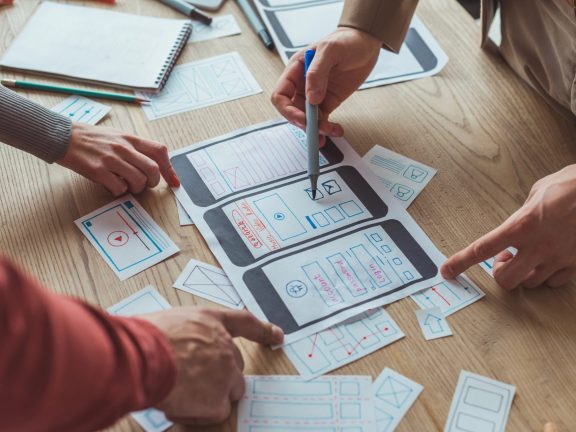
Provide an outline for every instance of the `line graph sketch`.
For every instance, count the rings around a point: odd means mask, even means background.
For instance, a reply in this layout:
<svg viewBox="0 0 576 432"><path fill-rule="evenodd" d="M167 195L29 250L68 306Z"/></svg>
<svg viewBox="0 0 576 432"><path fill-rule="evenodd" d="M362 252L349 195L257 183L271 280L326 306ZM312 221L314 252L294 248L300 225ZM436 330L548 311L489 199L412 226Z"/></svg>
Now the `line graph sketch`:
<svg viewBox="0 0 576 432"><path fill-rule="evenodd" d="M168 116L201 108L260 93L262 92L260 87L237 52L233 52L199 61L185 64L174 68L168 81L162 92L156 95L142 94L152 102L142 105L148 119L153 120Z"/></svg>
<svg viewBox="0 0 576 432"><path fill-rule="evenodd" d="M382 308L369 310L336 326L331 327L323 331L284 347L284 351L301 375L306 379L310 379L326 373L352 362L402 338L404 334L389 314Z"/></svg>

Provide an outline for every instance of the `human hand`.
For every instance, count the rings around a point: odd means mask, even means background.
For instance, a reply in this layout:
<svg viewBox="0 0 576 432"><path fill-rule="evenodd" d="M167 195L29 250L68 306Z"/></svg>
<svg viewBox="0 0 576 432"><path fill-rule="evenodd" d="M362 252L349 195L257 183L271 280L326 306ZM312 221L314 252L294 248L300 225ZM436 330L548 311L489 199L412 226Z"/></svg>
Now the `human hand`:
<svg viewBox="0 0 576 432"><path fill-rule="evenodd" d="M376 38L357 29L342 27L318 42L315 47L316 51L315 56L308 70L306 80L304 76L304 54L306 50L302 50L292 57L280 78L272 95L272 102L280 113L291 123L304 130L306 121L305 112L305 102L306 98L311 104L319 105L319 130L321 137L328 136L342 136L344 132L341 125L329 121L329 115L363 83L372 70L377 60L382 43Z"/></svg>
<svg viewBox="0 0 576 432"><path fill-rule="evenodd" d="M571 165L536 182L523 206L506 220L502 225L473 243L447 260L441 270L443 276L452 279L473 265L495 256L493 275L498 284L505 289L510 290L520 285L531 288L546 284L552 287L560 286L570 281L576 274L576 165ZM518 249L518 253L514 256L506 249L510 245Z"/></svg>
<svg viewBox="0 0 576 432"><path fill-rule="evenodd" d="M223 422L230 415L231 403L240 399L244 393L245 382L242 373L244 363L240 352L233 341L233 337L243 337L258 343L269 345L280 345L283 340L282 330L273 324L261 322L248 311L227 311L189 307L185 307L141 316L161 330L167 337L175 352L177 374L175 384L168 397L158 406L171 421L191 425L203 425Z"/></svg>
<svg viewBox="0 0 576 432"><path fill-rule="evenodd" d="M102 185L114 195L119 196L129 191L133 193L140 193L147 187L153 188L160 182L160 174L171 187L178 187L180 183L176 174L171 165L166 147L159 143L143 139L133 135L123 133L114 129L78 123L73 123L70 144L66 154L57 163L74 171L85 177Z"/></svg>

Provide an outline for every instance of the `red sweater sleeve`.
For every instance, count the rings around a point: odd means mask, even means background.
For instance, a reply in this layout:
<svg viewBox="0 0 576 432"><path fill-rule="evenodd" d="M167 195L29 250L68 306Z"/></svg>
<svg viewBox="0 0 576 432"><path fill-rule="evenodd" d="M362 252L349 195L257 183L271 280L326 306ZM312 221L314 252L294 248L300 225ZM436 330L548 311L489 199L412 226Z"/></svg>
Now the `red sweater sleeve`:
<svg viewBox="0 0 576 432"><path fill-rule="evenodd" d="M163 334L148 322L133 318L113 317L82 302L50 293L0 257L0 431L85 431L101 429L110 425L127 413L157 404L167 396L175 381L175 364L172 350Z"/></svg>

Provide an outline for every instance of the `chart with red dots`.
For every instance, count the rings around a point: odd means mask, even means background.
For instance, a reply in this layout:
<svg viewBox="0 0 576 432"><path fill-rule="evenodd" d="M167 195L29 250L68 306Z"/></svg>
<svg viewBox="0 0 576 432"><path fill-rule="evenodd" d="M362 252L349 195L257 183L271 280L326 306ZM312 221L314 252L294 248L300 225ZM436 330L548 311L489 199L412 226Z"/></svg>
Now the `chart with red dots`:
<svg viewBox="0 0 576 432"><path fill-rule="evenodd" d="M372 380L371 376L341 376L331 375L307 381L297 376L246 376L246 391L238 406L238 432L375 432L375 424Z"/></svg>
<svg viewBox="0 0 576 432"><path fill-rule="evenodd" d="M154 221L150 216L131 195L126 195L75 221L78 227L96 249L119 278L124 280L160 262L179 251L179 249L168 236Z"/></svg>
<svg viewBox="0 0 576 432"><path fill-rule="evenodd" d="M391 316L382 308L376 308L367 311L338 325L332 327L284 347L284 351L293 364L304 379L311 379L329 372L350 363L398 340L405 336Z"/></svg>

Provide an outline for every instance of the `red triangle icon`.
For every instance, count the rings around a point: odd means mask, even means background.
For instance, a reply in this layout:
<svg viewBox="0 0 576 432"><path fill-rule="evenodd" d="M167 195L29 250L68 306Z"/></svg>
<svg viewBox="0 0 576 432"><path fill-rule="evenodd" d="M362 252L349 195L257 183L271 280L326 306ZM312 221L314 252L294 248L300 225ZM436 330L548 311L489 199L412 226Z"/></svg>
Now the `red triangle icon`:
<svg viewBox="0 0 576 432"><path fill-rule="evenodd" d="M121 242L122 238L122 236L119 236L114 239L115 240L118 242Z"/></svg>

